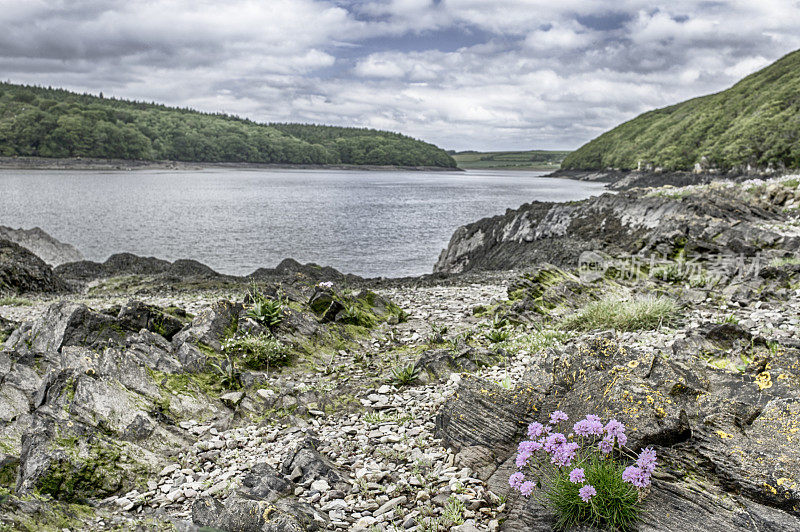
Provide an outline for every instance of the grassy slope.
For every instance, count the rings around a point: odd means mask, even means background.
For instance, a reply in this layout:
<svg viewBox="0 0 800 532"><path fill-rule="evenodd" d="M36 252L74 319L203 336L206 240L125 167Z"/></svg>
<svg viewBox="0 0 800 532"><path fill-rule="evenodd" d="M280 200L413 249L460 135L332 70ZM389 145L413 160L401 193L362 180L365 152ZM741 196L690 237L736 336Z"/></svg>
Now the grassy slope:
<svg viewBox="0 0 800 532"><path fill-rule="evenodd" d="M396 133L368 129L292 124L261 124L229 115L201 113L190 109L171 108L160 104L122 100L49 88L0 83L0 156L17 157L78 157L201 162L252 162L256 163L390 165L455 167L455 161L444 151L430 144Z"/></svg>
<svg viewBox="0 0 800 532"><path fill-rule="evenodd" d="M563 169L592 170L612 168L635 170L640 162L669 170L691 170L698 161L706 166L727 170L747 167L800 167L800 51L795 51L763 69L745 78L728 90L645 113L594 139L565 158L562 165Z"/></svg>
<svg viewBox="0 0 800 532"><path fill-rule="evenodd" d="M558 168L564 158L569 152L563 151L529 150L531 151L487 152L468 151L456 153L452 155L460 168L469 169L511 169L534 170L553 170Z"/></svg>

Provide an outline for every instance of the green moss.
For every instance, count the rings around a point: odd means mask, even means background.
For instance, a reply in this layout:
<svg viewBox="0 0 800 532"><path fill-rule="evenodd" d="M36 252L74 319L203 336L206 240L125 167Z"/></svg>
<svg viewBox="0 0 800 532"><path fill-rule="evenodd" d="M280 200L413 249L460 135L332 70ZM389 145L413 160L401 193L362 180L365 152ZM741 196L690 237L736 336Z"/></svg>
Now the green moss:
<svg viewBox="0 0 800 532"><path fill-rule="evenodd" d="M19 461L14 460L0 466L0 487L5 487L13 489L16 483L16 479L19 466Z"/></svg>
<svg viewBox="0 0 800 532"><path fill-rule="evenodd" d="M247 336L226 341L224 351L232 356L241 358L245 367L255 370L274 368L288 364L290 359L290 352L289 348L271 335L263 335L259 336Z"/></svg>
<svg viewBox="0 0 800 532"><path fill-rule="evenodd" d="M89 497L103 497L118 491L123 486L123 478L129 478L129 472L125 472L119 465L121 454L120 449L113 445L96 442L87 446L85 456L79 456L75 448L78 444L77 438L63 438L56 441L59 447L65 446L66 456L51 463L46 473L37 481L36 488L38 493L49 495L61 501L72 502L82 501Z"/></svg>
<svg viewBox="0 0 800 532"><path fill-rule="evenodd" d="M4 297L0 297L0 306L28 306L33 305L33 301L29 299L15 296L8 296Z"/></svg>

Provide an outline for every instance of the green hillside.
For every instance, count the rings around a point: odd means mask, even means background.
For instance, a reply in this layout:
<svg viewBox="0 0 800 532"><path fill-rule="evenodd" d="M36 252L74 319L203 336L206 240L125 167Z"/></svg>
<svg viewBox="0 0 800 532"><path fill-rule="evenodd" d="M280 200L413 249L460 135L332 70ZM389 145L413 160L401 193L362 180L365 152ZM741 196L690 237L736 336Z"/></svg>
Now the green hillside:
<svg viewBox="0 0 800 532"><path fill-rule="evenodd" d="M565 156L571 152L563 151L529 150L530 151L486 152L468 151L451 153L460 168L469 169L510 169L533 170L551 170L558 169Z"/></svg>
<svg viewBox="0 0 800 532"><path fill-rule="evenodd" d="M237 162L303 164L393 165L455 167L456 163L446 152L432 145L400 134L367 129L291 124L262 124L228 115L202 113L188 109L173 108L153 103L136 102L76 93L64 90L0 83L0 156L81 157L202 162Z"/></svg>
<svg viewBox="0 0 800 532"><path fill-rule="evenodd" d="M691 170L696 163L723 170L745 169L748 165L755 167L800 168L800 51L795 51L763 69L745 78L728 90L645 113L598 137L567 156L562 163L563 169L594 170L611 168L636 169L640 164L671 170Z"/></svg>

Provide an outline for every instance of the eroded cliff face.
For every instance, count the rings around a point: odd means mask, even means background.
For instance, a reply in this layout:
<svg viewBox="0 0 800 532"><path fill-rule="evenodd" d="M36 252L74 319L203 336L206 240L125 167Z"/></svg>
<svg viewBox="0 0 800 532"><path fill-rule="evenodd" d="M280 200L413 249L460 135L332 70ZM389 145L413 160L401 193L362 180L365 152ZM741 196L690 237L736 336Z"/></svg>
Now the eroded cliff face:
<svg viewBox="0 0 800 532"><path fill-rule="evenodd" d="M64 263L82 260L83 256L74 246L61 242L37 227L30 229L15 229L5 226L0 226L0 238L14 242L32 252L53 268L54 267Z"/></svg>
<svg viewBox="0 0 800 532"><path fill-rule="evenodd" d="M472 270L516 269L543 262L566 266L576 265L582 252L600 250L610 255L627 254L673 256L684 251L685 255L740 254L751 256L766 248L798 250L800 232L787 227L783 222L800 201L800 190L790 181L784 180L760 185L723 183L680 188L665 188L648 191L636 190L615 194L609 193L579 202L565 204L533 202L499 216L489 218L458 228L434 268L435 272L457 273Z"/></svg>

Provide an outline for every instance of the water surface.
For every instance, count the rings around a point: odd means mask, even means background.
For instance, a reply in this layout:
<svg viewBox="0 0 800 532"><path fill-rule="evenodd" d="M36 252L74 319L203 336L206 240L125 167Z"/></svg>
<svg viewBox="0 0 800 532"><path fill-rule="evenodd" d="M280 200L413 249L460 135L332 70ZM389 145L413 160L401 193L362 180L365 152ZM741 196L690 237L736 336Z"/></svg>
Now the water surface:
<svg viewBox="0 0 800 532"><path fill-rule="evenodd" d="M87 259L103 261L111 254L124 251L171 260L191 257L223 273L246 275L259 267L273 267L285 257L332 266L342 271L367 276L391 277L429 273L456 227L534 200L565 201L582 199L602 192L602 184L541 177L542 172L476 170L464 172L382 172L335 170L293 170L209 169L197 171L145 170L134 171L0 170L0 225L28 228L38 226L59 240L75 245Z"/></svg>

